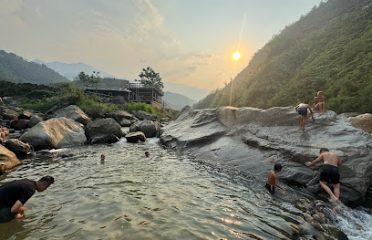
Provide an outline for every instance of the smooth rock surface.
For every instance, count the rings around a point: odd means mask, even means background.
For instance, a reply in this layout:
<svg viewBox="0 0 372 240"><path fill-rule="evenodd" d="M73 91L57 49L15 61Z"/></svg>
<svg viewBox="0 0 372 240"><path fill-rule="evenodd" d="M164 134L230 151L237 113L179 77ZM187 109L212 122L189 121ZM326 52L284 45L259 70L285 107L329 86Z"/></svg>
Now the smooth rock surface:
<svg viewBox="0 0 372 240"><path fill-rule="evenodd" d="M28 124L29 127L31 128L38 124L38 123L43 121L42 117L41 117L37 115L33 115L30 119L29 123Z"/></svg>
<svg viewBox="0 0 372 240"><path fill-rule="evenodd" d="M354 117L350 117L349 119L351 123L354 127L360 128L365 131L371 134L372 134L372 114L368 113L366 113Z"/></svg>
<svg viewBox="0 0 372 240"><path fill-rule="evenodd" d="M36 125L21 136L20 139L22 141L28 143L33 146L35 150L44 149L61 148L70 146L81 145L86 142L86 138L84 130L81 125L77 122L73 120L65 118L53 118L46 121L41 122Z"/></svg>
<svg viewBox="0 0 372 240"><path fill-rule="evenodd" d="M146 137L147 138L151 138L156 137L159 135L160 125L158 122L156 122L149 120L144 120L138 123L138 131L140 131L144 133Z"/></svg>
<svg viewBox="0 0 372 240"><path fill-rule="evenodd" d="M127 138L127 142L134 143L140 142L138 141L144 142L146 141L146 137L145 137L144 133L143 133L139 131L135 132L131 132L126 135L125 136L126 140Z"/></svg>
<svg viewBox="0 0 372 240"><path fill-rule="evenodd" d="M11 151L15 153L17 157L22 157L26 156L30 153L31 149L30 145L27 143L25 143L17 139L10 139L5 142L4 146Z"/></svg>
<svg viewBox="0 0 372 240"><path fill-rule="evenodd" d="M102 119L98 119L91 122L86 126L86 135L90 143L104 143L104 139L108 141L105 143L112 143L115 139L119 140L122 136L121 127L114 119L110 118L106 118Z"/></svg>
<svg viewBox="0 0 372 240"><path fill-rule="evenodd" d="M74 105L70 105L70 106L58 110L54 113L54 117L57 118L63 117L68 118L83 124L83 125L87 125L91 120L78 106Z"/></svg>
<svg viewBox="0 0 372 240"><path fill-rule="evenodd" d="M341 200L350 206L361 205L365 200L366 192L372 184L372 137L361 130L353 127L345 117L338 117L334 112L329 111L321 115L315 113L315 121L307 120L305 132L300 131L298 125L298 116L293 107L278 107L269 109L221 107L217 109L194 110L187 108L181 113L177 120L162 128L161 142L166 146L186 151L193 155L199 160L211 164L239 170L244 173L260 179L264 184L267 172L272 168L275 161L283 164L283 170L280 174L280 179L290 184L306 187L311 193L326 196L319 186L319 165L311 168L307 167L304 163L317 157L321 147L325 147L338 154L343 161L340 168L341 180Z"/></svg>
<svg viewBox="0 0 372 240"><path fill-rule="evenodd" d="M134 113L135 117L139 119L140 120L152 120L152 121L156 120L156 116L147 112L140 110L138 111L137 111Z"/></svg>
<svg viewBox="0 0 372 240"><path fill-rule="evenodd" d="M21 164L21 163L15 154L4 146L0 145L0 173L2 173L6 172L11 169Z"/></svg>

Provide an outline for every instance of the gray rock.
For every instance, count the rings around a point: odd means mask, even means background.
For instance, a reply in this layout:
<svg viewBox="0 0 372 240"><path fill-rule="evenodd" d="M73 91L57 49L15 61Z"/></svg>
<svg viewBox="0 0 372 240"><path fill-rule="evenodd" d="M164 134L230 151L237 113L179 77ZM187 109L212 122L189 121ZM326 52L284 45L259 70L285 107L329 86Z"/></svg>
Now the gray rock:
<svg viewBox="0 0 372 240"><path fill-rule="evenodd" d="M29 127L29 121L31 120L25 119L16 119L18 120L11 121L10 127L16 130L21 130L25 129Z"/></svg>
<svg viewBox="0 0 372 240"><path fill-rule="evenodd" d="M30 119L29 123L28 124L29 127L31 128L36 125L40 122L44 121L43 120L40 116L36 115L33 115Z"/></svg>
<svg viewBox="0 0 372 240"><path fill-rule="evenodd" d="M189 108L184 109L176 120L163 128L160 142L165 146L187 150L200 160L228 168L235 168L244 173L260 178L265 181L266 172L270 170L275 162L280 162L285 166L280 174L280 178L288 183L306 187L315 194L324 193L319 186L319 166L311 168L305 167L304 162L317 158L320 147L325 147L339 155L343 162L340 168L341 180L341 200L349 205L358 205L364 202L367 190L372 184L372 136L352 126L345 117L338 116L330 110L322 115L315 113L315 122L307 120L304 133L298 129L298 116L293 107L279 107L267 109L223 107L216 109L193 110Z"/></svg>
<svg viewBox="0 0 372 240"><path fill-rule="evenodd" d="M41 122L36 125L32 128L26 131L20 138L21 141L28 143L33 146L35 150L44 149L61 148L71 146L81 145L86 142L86 138L84 130L81 125L73 120L65 118L53 118L46 121Z"/></svg>
<svg viewBox="0 0 372 240"><path fill-rule="evenodd" d="M133 124L133 120L125 119L120 120L118 123L121 125L119 126L125 127L129 127Z"/></svg>
<svg viewBox="0 0 372 240"><path fill-rule="evenodd" d="M146 137L145 137L144 133L143 133L139 131L135 132L127 133L129 134L125 135L126 140L127 138L127 142L134 143L140 142L138 141L144 142L146 141Z"/></svg>
<svg viewBox="0 0 372 240"><path fill-rule="evenodd" d="M21 163L15 154L4 146L0 145L0 173L4 173L21 164Z"/></svg>
<svg viewBox="0 0 372 240"><path fill-rule="evenodd" d="M134 132L139 131L139 122L134 122L134 123L130 125L129 130L130 132Z"/></svg>
<svg viewBox="0 0 372 240"><path fill-rule="evenodd" d="M30 153L31 149L30 145L27 143L25 143L17 139L10 139L5 142L4 146L10 150L11 151L15 153L17 157L22 157L26 156Z"/></svg>
<svg viewBox="0 0 372 240"><path fill-rule="evenodd" d="M146 137L147 138L151 138L156 137L159 135L160 125L159 123L149 120L144 120L138 123L138 130L144 133Z"/></svg>
<svg viewBox="0 0 372 240"><path fill-rule="evenodd" d="M63 117L68 118L83 124L83 125L87 125L91 120L78 106L74 105L70 105L70 106L58 110L54 113L54 117L57 118Z"/></svg>
<svg viewBox="0 0 372 240"><path fill-rule="evenodd" d="M95 120L96 119L106 118L104 117L107 115L107 111L102 109L90 109L92 110L88 110L86 113L89 117Z"/></svg>
<svg viewBox="0 0 372 240"><path fill-rule="evenodd" d="M372 134L372 114L368 113L366 113L354 117L350 117L349 119L351 123L354 127L360 128L365 131L371 134Z"/></svg>
<svg viewBox="0 0 372 240"><path fill-rule="evenodd" d="M112 134L108 135L94 137L91 141L90 140L91 144L95 144L110 143L114 143L119 141L120 139L115 135Z"/></svg>
<svg viewBox="0 0 372 240"><path fill-rule="evenodd" d="M107 118L103 119L98 119L91 122L86 126L86 135L90 143L102 143L103 139L108 141L105 143L110 143L115 139L119 140L122 136L121 127L114 119L110 118ZM112 137L115 136L116 138Z"/></svg>
<svg viewBox="0 0 372 240"><path fill-rule="evenodd" d="M140 110L141 111L137 111L134 113L135 117L136 117L140 120L152 120L152 121L156 120L156 116L147 112Z"/></svg>

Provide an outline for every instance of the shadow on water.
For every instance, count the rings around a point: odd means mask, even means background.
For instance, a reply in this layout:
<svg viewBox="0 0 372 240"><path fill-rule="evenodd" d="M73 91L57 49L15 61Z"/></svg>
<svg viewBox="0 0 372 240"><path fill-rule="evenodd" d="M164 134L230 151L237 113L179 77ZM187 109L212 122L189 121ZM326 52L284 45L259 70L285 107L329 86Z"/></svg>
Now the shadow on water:
<svg viewBox="0 0 372 240"><path fill-rule="evenodd" d="M155 239L312 239L313 235L320 239L327 239L325 233L309 224L306 219L306 214L294 206L298 198L313 199L300 189L285 187L285 192L279 192L274 196L270 195L263 186L265 180L231 171L200 164L186 156L178 156L158 146L156 139L142 145L129 144L123 141L110 145L87 146L44 153L38 153L15 171L10 173L0 183L21 178L37 179L46 174L55 176L56 181L47 191L35 194L26 205L29 209L24 220L20 222L15 220L5 224L0 224L0 239ZM361 226L363 230L370 223L371 215L363 211L364 221L355 216L352 210L344 210L346 214L340 214L339 227L356 239L360 236L353 231L346 231L341 226ZM100 154L106 154L105 164L100 163ZM150 157L143 156L145 151L150 151ZM366 229L364 237L372 236Z"/></svg>

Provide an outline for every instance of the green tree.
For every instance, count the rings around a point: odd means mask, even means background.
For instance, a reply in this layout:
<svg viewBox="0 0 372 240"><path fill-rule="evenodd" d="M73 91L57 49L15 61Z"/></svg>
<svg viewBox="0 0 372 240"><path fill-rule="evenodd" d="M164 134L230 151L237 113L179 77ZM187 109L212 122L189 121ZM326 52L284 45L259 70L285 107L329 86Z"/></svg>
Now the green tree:
<svg viewBox="0 0 372 240"><path fill-rule="evenodd" d="M144 85L146 87L152 87L161 90L165 87L164 86L162 80L158 72L157 74L151 67L146 67L148 68L143 68L141 73L139 75L139 79L134 80L137 81Z"/></svg>

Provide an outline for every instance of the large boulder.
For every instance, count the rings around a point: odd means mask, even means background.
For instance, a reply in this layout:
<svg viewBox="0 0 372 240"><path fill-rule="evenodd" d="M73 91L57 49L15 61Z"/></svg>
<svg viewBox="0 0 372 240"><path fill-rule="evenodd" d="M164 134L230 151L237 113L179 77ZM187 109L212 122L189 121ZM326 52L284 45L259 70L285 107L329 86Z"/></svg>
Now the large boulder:
<svg viewBox="0 0 372 240"><path fill-rule="evenodd" d="M16 130L21 130L25 129L29 127L29 124L30 120L28 119L16 119L18 120L11 121L10 126L12 128Z"/></svg>
<svg viewBox="0 0 372 240"><path fill-rule="evenodd" d="M350 117L349 119L351 123L354 127L360 128L365 131L371 134L372 134L372 114L368 113L366 113L354 117Z"/></svg>
<svg viewBox="0 0 372 240"><path fill-rule="evenodd" d="M134 113L135 117L139 119L140 120L152 120L152 121L156 120L156 116L147 112L140 110L135 112Z"/></svg>
<svg viewBox="0 0 372 240"><path fill-rule="evenodd" d="M36 125L21 136L20 139L22 141L28 143L33 146L35 150L44 149L61 148L71 146L81 145L86 142L86 138L84 130L82 126L77 122L71 119L63 118L53 118L46 121L41 122Z"/></svg>
<svg viewBox="0 0 372 240"><path fill-rule="evenodd" d="M372 183L372 136L352 126L346 118L329 111L321 115L316 112L314 121L308 120L306 123L305 132L300 131L298 125L298 115L293 107L279 107L267 109L222 107L217 109L192 110L188 108L181 112L180 116L162 129L161 143L171 148L186 149L202 162L227 168L235 169L245 174L265 181L266 172L273 168L274 162L280 162L285 166L280 174L280 178L289 184L306 187L311 193L325 195L319 185L319 166L311 168L306 167L304 163L317 157L321 147L325 147L339 155L344 163L340 166L341 182L341 200L351 206L359 205L365 202L365 196Z"/></svg>
<svg viewBox="0 0 372 240"><path fill-rule="evenodd" d="M15 110L18 110L16 109L12 109L6 106L0 106L0 116L2 116L2 119L6 120L10 120L17 119L19 115L19 112Z"/></svg>
<svg viewBox="0 0 372 240"><path fill-rule="evenodd" d="M22 157L26 156L30 153L31 149L30 145L27 143L25 143L17 139L10 139L5 142L4 146L10 150L11 151L15 153L17 157Z"/></svg>
<svg viewBox="0 0 372 240"><path fill-rule="evenodd" d="M126 135L125 136L126 140L131 143L144 142L146 141L146 137L145 137L144 133L143 133L139 131L135 132L131 132Z"/></svg>
<svg viewBox="0 0 372 240"><path fill-rule="evenodd" d="M5 147L1 145L0 146L0 173L2 173L6 172L11 169L21 164L20 160L17 157L13 152L9 150Z"/></svg>
<svg viewBox="0 0 372 240"><path fill-rule="evenodd" d="M86 113L90 118L94 120L97 119L105 118L107 114L107 111L103 109L100 109L96 108L94 109L90 109L86 111Z"/></svg>
<svg viewBox="0 0 372 240"><path fill-rule="evenodd" d="M71 119L76 121L85 125L87 125L91 120L78 106L74 105L70 105L70 106L58 110L54 113L54 117L57 118L63 117Z"/></svg>
<svg viewBox="0 0 372 240"><path fill-rule="evenodd" d="M86 126L86 135L90 143L106 143L111 143L117 141L122 137L121 126L112 118L107 118L103 119L98 119L91 122Z"/></svg>
<svg viewBox="0 0 372 240"><path fill-rule="evenodd" d="M116 120L122 127L129 127L135 120L134 116L126 111L119 110L107 114L108 119L109 118L112 118Z"/></svg>
<svg viewBox="0 0 372 240"><path fill-rule="evenodd" d="M33 115L30 119L29 123L28 124L29 127L31 128L36 125L40 122L44 121L43 120L43 118L37 115Z"/></svg>
<svg viewBox="0 0 372 240"><path fill-rule="evenodd" d="M147 138L151 138L159 136L160 124L157 122L156 122L149 120L144 120L138 123L138 130L144 133L146 137Z"/></svg>

